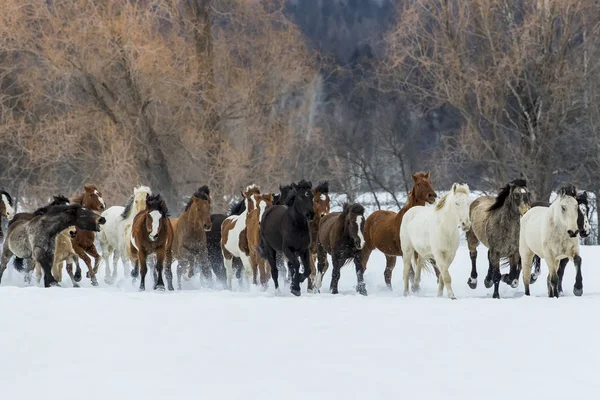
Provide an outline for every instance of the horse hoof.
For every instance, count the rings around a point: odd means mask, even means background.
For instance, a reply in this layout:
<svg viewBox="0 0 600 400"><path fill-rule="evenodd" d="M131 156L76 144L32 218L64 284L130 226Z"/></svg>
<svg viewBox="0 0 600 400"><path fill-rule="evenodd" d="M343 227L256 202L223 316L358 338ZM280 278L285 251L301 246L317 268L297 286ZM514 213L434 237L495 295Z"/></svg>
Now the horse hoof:
<svg viewBox="0 0 600 400"><path fill-rule="evenodd" d="M517 288L518 286L518 279L513 279L513 280L510 284L511 287L513 288Z"/></svg>
<svg viewBox="0 0 600 400"><path fill-rule="evenodd" d="M477 285L477 278L473 278L469 277L468 282L467 281L468 286L472 289L476 289Z"/></svg>
<svg viewBox="0 0 600 400"><path fill-rule="evenodd" d="M412 285L411 289L413 293L414 292L415 293L420 291L420 286L418 285Z"/></svg>
<svg viewBox="0 0 600 400"><path fill-rule="evenodd" d="M156 285L155 290L164 292L165 290L165 289L164 285Z"/></svg>
<svg viewBox="0 0 600 400"><path fill-rule="evenodd" d="M386 286L389 291L393 291L392 285L390 284L386 284Z"/></svg>
<svg viewBox="0 0 600 400"><path fill-rule="evenodd" d="M90 276L89 272L90 271L86 272L86 278L90 278Z"/></svg>
<svg viewBox="0 0 600 400"><path fill-rule="evenodd" d="M532 284L536 282L538 278L538 275L534 274L532 274L530 278L530 284Z"/></svg>
<svg viewBox="0 0 600 400"><path fill-rule="evenodd" d="M359 294L365 296L367 296L367 292L365 284L359 284L356 289Z"/></svg>
<svg viewBox="0 0 600 400"><path fill-rule="evenodd" d="M582 296L583 292L583 288L574 288L573 291L574 295L580 297L578 296Z"/></svg>
<svg viewBox="0 0 600 400"><path fill-rule="evenodd" d="M73 283L73 287L75 288L79 288L81 286L79 284L75 283Z"/></svg>
<svg viewBox="0 0 600 400"><path fill-rule="evenodd" d="M74 280L77 282L80 282L82 278L81 274L77 274L77 272L74 276Z"/></svg>
<svg viewBox="0 0 600 400"><path fill-rule="evenodd" d="M59 283L57 282L51 282L49 285L49 287L61 287Z"/></svg>
<svg viewBox="0 0 600 400"><path fill-rule="evenodd" d="M93 279L95 280L92 280L91 284L93 285L91 286L99 286L99 282L98 284L97 280Z"/></svg>
<svg viewBox="0 0 600 400"><path fill-rule="evenodd" d="M489 289L490 288L493 286L493 281L491 280L485 279L484 282L484 286Z"/></svg>
<svg viewBox="0 0 600 400"><path fill-rule="evenodd" d="M499 293L494 293L493 296L494 299L500 299Z"/></svg>
<svg viewBox="0 0 600 400"><path fill-rule="evenodd" d="M301 290L299 289L291 289L291 293L296 296L300 296L301 294Z"/></svg>

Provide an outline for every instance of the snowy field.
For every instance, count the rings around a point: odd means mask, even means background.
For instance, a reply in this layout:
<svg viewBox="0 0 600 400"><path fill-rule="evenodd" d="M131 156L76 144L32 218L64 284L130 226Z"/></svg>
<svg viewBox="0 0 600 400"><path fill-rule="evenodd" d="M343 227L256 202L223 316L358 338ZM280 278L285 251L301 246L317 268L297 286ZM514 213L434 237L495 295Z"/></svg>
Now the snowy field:
<svg viewBox="0 0 600 400"><path fill-rule="evenodd" d="M72 289L65 272L61 288L24 287L22 277L9 266L0 290L1 305L0 388L5 399L279 399L555 399L566 398L594 399L600 391L600 350L598 312L600 305L600 247L582 247L584 294L582 298L573 297L574 267L570 262L564 279L565 298L553 299L546 298L545 265L529 299L524 296L522 282L516 290L501 283L501 300L491 299L492 289L483 288L483 278L487 270L486 249L480 246L479 287L472 291L466 284L470 269L468 250L462 245L450 270L457 301L436 297L435 276L425 274L420 294L402 297L401 259L394 272L392 293L383 284L384 257L375 251L365 274L369 297L362 297L353 292L356 279L352 266L343 268L339 295L305 293L297 299L285 287L281 296L274 296L272 282L268 291L232 292L194 289L191 281L183 292L138 292L129 279L122 279L112 288L103 283L103 267L99 276L100 287L93 288L84 276L81 289ZM324 280L324 288L328 288L331 268Z"/></svg>

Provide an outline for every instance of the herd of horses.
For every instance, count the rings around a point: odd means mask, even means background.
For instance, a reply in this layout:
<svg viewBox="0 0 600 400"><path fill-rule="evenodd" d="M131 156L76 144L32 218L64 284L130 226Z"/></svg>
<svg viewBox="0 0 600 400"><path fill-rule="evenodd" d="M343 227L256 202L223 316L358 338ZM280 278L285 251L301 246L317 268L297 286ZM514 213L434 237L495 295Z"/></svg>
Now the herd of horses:
<svg viewBox="0 0 600 400"><path fill-rule="evenodd" d="M232 291L234 278L243 289L255 284L266 291L270 278L279 293L279 273L294 296L300 296L302 282L307 281L307 291L320 291L324 275L329 267L328 255L332 261L331 292L337 294L341 268L348 263L354 262L357 279L356 292L367 296L364 274L372 251L378 248L386 257L385 282L390 289L397 256L403 257L404 296L419 291L422 269L433 270L438 281L438 296L442 296L445 288L448 298L455 299L449 270L459 246L461 230L465 232L473 268L466 284L473 289L477 286L477 248L480 242L487 246L489 267L484 282L487 289L494 286L493 297L498 299L500 281L517 288L522 269L526 296L540 274L540 258L548 265L548 296L562 296L562 281L567 263L572 259L576 268L575 295L582 296L583 290L578 238L590 235L589 211L587 192L578 193L572 184L560 188L555 202L533 202L525 180L517 179L506 184L496 196L481 196L470 202L469 185L456 183L440 200L432 186L429 171L412 174L414 183L405 205L397 212L378 210L365 217L365 207L357 203L344 203L340 212L330 212L329 183L322 182L315 186L305 180L279 187L279 193L263 193L258 185L250 185L241 192L242 199L233 204L228 215L211 213L211 192L205 185L193 193L179 216L171 217L164 199L146 186L137 186L125 205L107 208L100 190L94 185L85 185L81 194L71 198L57 196L46 206L29 213L15 213L10 193L0 190L0 215L9 221L5 237L0 228L0 240L4 239L0 264L0 281L11 257L16 270L24 273L26 282L30 283L34 272L38 283L44 278L44 287L57 286L65 266L73 287L83 278L79 260L83 260L87 268L86 276L94 286L98 286L97 273L102 261L105 265L105 284L112 285L116 281L118 261L122 262L125 277L130 276L143 291L150 261L156 290L174 290L172 264L177 261L177 289L198 274L203 285L212 286L215 278ZM509 274L501 275L500 266L506 263L510 266ZM102 251L95 249L96 238Z"/></svg>

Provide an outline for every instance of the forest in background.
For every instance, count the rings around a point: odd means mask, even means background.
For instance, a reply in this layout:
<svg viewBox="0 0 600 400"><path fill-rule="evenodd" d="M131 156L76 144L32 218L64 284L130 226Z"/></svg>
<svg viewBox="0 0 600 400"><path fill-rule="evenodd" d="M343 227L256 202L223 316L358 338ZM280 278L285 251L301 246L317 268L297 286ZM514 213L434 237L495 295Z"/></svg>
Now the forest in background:
<svg viewBox="0 0 600 400"><path fill-rule="evenodd" d="M410 190L414 170L431 170L434 187L444 190L455 181L467 182L473 190L494 191L513 178L526 177L536 199L547 199L553 189L568 181L595 193L600 192L600 136L597 128L600 123L600 3L594 0L233 0L124 0L105 2L90 0L4 0L0 21L0 185L20 199L44 201L56 193L74 194L85 183L97 183L110 205L124 202L136 184L146 184L166 196L175 215L180 210L178 202L204 183L212 187L215 211L222 211L244 186L252 182L274 191L280 184L299 179L330 180L334 190L353 198L360 192L390 193L399 206L395 193Z"/></svg>

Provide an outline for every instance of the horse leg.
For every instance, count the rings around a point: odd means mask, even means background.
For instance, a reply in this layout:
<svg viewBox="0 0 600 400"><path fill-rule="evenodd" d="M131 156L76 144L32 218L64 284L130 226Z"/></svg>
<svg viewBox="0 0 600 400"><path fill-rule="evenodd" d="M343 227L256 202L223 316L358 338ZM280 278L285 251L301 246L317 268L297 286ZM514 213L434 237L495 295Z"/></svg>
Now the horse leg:
<svg viewBox="0 0 600 400"><path fill-rule="evenodd" d="M549 271L547 280L548 290L548 297L554 297L558 298L559 296L558 285L559 279L557 271L558 271L558 264L559 264L557 260L553 258L545 258Z"/></svg>
<svg viewBox="0 0 600 400"><path fill-rule="evenodd" d="M390 291L392 289L391 281L392 277L392 273L396 263L396 256L385 255L386 259L386 267L384 273L384 278L386 285Z"/></svg>
<svg viewBox="0 0 600 400"><path fill-rule="evenodd" d="M327 254L321 243L317 243L317 267L318 271L316 275L315 280L314 287L320 292L322 285L322 279L327 270L329 266L327 259ZM364 256L361 255L361 265L363 265L362 262L364 260Z"/></svg>
<svg viewBox="0 0 600 400"><path fill-rule="evenodd" d="M276 263L278 270L283 276L285 285L289 285L291 278L291 271L288 270L281 254L280 253L276 253Z"/></svg>
<svg viewBox="0 0 600 400"><path fill-rule="evenodd" d="M163 271L166 255L166 251L157 251L157 260L155 269L156 277L154 285L154 290L164 291L165 287L163 279Z"/></svg>
<svg viewBox="0 0 600 400"><path fill-rule="evenodd" d="M338 294L338 285L340 277L341 265L341 263L337 254L332 255L332 265L333 263L332 276L330 286L330 290L332 294Z"/></svg>
<svg viewBox="0 0 600 400"><path fill-rule="evenodd" d="M296 296L301 296L300 281L300 263L297 256L293 252L292 250L287 247L284 242L283 251L284 249L284 254L288 260L288 265L289 269L292 273L291 293Z"/></svg>
<svg viewBox="0 0 600 400"><path fill-rule="evenodd" d="M44 287L59 286L58 282L55 279L51 272L52 272L53 254L50 252L46 251L39 247L35 247L33 250L33 255L34 263L42 269L44 273Z"/></svg>
<svg viewBox="0 0 600 400"><path fill-rule="evenodd" d="M484 280L484 286L488 289L492 287L494 283L493 279L494 271L493 256L491 250L488 250L488 271L485 279ZM498 257L498 264L499 262L499 255Z"/></svg>
<svg viewBox="0 0 600 400"><path fill-rule="evenodd" d="M509 257L509 261L510 269L509 274L502 275L502 281L509 285L513 288L518 288L518 282L520 274L520 265L521 261L518 252Z"/></svg>
<svg viewBox="0 0 600 400"><path fill-rule="evenodd" d="M93 257L94 257L94 264L93 271L89 271L86 275L86 277L90 278L92 282L92 285L97 286L98 284L97 280L96 275L98 272L99 267L101 260L100 254L98 252L94 244L93 244L87 249L86 249L89 254Z"/></svg>
<svg viewBox="0 0 600 400"><path fill-rule="evenodd" d="M440 281L443 281L443 283L446 288L447 294L449 299L455 300L456 298L453 291L451 284L451 276L449 273L449 267L452 261L453 260L448 260L444 259L438 254L437 260L440 261L435 263L440 266ZM438 295L440 294L438 291Z"/></svg>
<svg viewBox="0 0 600 400"><path fill-rule="evenodd" d="M315 290L314 284L316 279L317 272L316 267L317 261L317 257L316 250L314 253L312 250L312 246L309 252L310 270L310 274L308 278L307 291L311 293Z"/></svg>
<svg viewBox="0 0 600 400"><path fill-rule="evenodd" d="M472 267L470 276L468 279L468 285L471 289L475 289L477 286L477 277L478 277L476 264L477 256L477 248L479 241L471 228L466 234Z"/></svg>
<svg viewBox="0 0 600 400"><path fill-rule="evenodd" d="M268 287L268 282L270 277L269 275L269 271L267 268L266 262L261 257L257 255L256 258L260 275L260 282L261 290L265 291Z"/></svg>
<svg viewBox="0 0 600 400"><path fill-rule="evenodd" d="M206 249L202 249L197 257L200 268L201 274L208 288L212 288L214 284L213 279L212 270L208 260L208 255Z"/></svg>
<svg viewBox="0 0 600 400"><path fill-rule="evenodd" d="M66 269L70 279L73 285L73 287L79 287L79 284L75 281L73 271L73 265L76 261L76 256L70 256L71 258L66 260Z"/></svg>
<svg viewBox="0 0 600 400"><path fill-rule="evenodd" d="M8 244L8 239L6 239L3 245L2 255L0 261L0 282L1 284L3 274L7 267L9 261L13 254L10 250Z"/></svg>
<svg viewBox="0 0 600 400"><path fill-rule="evenodd" d="M138 256L138 260L137 264L139 265L140 275L140 283L139 290L141 291L145 291L145 279L147 272L147 260L146 255L139 251Z"/></svg>
<svg viewBox="0 0 600 400"><path fill-rule="evenodd" d="M416 252L414 252L413 248L405 245L405 250L402 257L404 266L403 270L404 290L404 296L409 296L409 288L410 274L411 266L413 258L417 258L418 256Z"/></svg>
<svg viewBox="0 0 600 400"><path fill-rule="evenodd" d="M581 265L582 261L581 257L577 254L573 257L573 259L576 269L576 278L574 286L573 292L575 296L581 296L583 293L583 285L582 280Z"/></svg>
<svg viewBox="0 0 600 400"><path fill-rule="evenodd" d="M494 287L493 298L500 298L499 293L499 285L501 280L500 265L500 255L496 252L492 252L491 250L487 253L490 258L490 266L492 270L492 276L491 276L493 283ZM488 279L486 276L486 282ZM490 273L488 271L488 276Z"/></svg>
<svg viewBox="0 0 600 400"><path fill-rule="evenodd" d="M253 269L251 263L250 257L243 253L242 253L240 258L242 262L244 269L246 280L246 286L245 284L246 289L249 289L252 281L253 271Z"/></svg>
<svg viewBox="0 0 600 400"><path fill-rule="evenodd" d="M300 252L300 259L302 263L303 267L303 275L300 276L300 282L302 282L307 279L310 279L310 276L314 276L312 269L311 263L312 261L312 256L310 252L310 249L307 249Z"/></svg>
<svg viewBox="0 0 600 400"><path fill-rule="evenodd" d="M535 283L538 278L540 274L541 264L541 260L539 256L538 255L534 255L533 260L534 271L531 275L531 284Z"/></svg>
<svg viewBox="0 0 600 400"><path fill-rule="evenodd" d="M259 275L257 255L253 252L251 252L250 257L250 262L252 269L252 283L257 286L258 286L258 281Z"/></svg>
<svg viewBox="0 0 600 400"><path fill-rule="evenodd" d="M188 264L188 260L187 260L182 257L178 260L177 273L177 290L182 290L182 283L181 285L183 275L189 267Z"/></svg>
<svg viewBox="0 0 600 400"><path fill-rule="evenodd" d="M79 246L74 246L74 249L78 256L83 260L86 265L87 266L89 275L93 277L91 279L93 287L94 286L98 286L98 283L96 279L95 274L93 274L93 270L91 262L91 260L87 254L86 253L84 249ZM81 271L78 264L76 266L75 278L78 283L81 279L77 280L78 274L77 275L77 270ZM81 277L81 273L80 272L79 277Z"/></svg>
<svg viewBox="0 0 600 400"><path fill-rule="evenodd" d="M560 260L558 269L558 273L559 281L558 286L559 296L563 296L563 292L562 283L566 266L567 265L569 260L568 258L565 258Z"/></svg>
<svg viewBox="0 0 600 400"><path fill-rule="evenodd" d="M364 281L364 270L362 263L362 256L360 252L356 252L354 257L354 261L357 278L357 287L356 289L358 293L364 296L368 296L367 295L366 285Z"/></svg>
<svg viewBox="0 0 600 400"><path fill-rule="evenodd" d="M267 261L271 270L271 277L274 283L276 293L280 293L279 286L278 278L279 270L277 265L276 252L269 245L265 245L264 250Z"/></svg>

